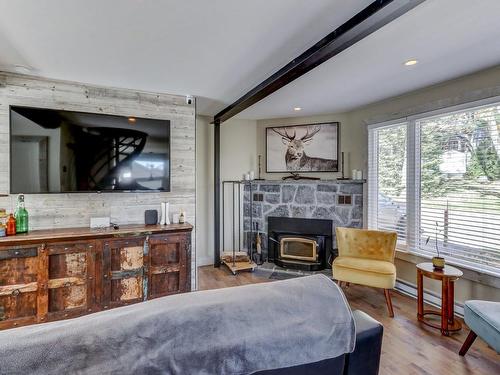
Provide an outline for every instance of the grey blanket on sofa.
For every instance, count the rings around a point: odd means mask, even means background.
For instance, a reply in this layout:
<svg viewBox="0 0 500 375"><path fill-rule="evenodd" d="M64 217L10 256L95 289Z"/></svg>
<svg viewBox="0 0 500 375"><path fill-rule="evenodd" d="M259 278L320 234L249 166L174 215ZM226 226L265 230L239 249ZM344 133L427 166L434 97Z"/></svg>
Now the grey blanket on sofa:
<svg viewBox="0 0 500 375"><path fill-rule="evenodd" d="M326 276L317 275L269 283L190 293L166 297L69 320L17 328L0 332L0 374L229 374L246 374L261 370L288 367L336 357L354 350L355 330L352 314L340 289Z"/></svg>

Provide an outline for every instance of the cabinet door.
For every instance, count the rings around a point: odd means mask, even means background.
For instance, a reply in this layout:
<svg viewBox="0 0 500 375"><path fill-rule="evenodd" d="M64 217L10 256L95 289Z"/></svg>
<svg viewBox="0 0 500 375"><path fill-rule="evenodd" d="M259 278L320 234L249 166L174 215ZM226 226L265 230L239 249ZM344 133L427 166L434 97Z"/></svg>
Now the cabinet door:
<svg viewBox="0 0 500 375"><path fill-rule="evenodd" d="M150 236L149 245L150 267L149 272L149 297L153 298L183 292L189 291L190 289L188 255L190 248L190 239L189 235L183 234L167 234L163 235Z"/></svg>
<svg viewBox="0 0 500 375"><path fill-rule="evenodd" d="M94 294L95 278L95 241L84 241L64 244L48 245L48 320L54 320L78 316L92 312L95 308L96 303Z"/></svg>
<svg viewBox="0 0 500 375"><path fill-rule="evenodd" d="M0 249L0 329L9 328L37 322L39 318L44 316L43 307L39 308L38 294L39 284L39 269L44 266L40 262L38 254L43 248L43 246L34 245L23 247L12 247Z"/></svg>
<svg viewBox="0 0 500 375"><path fill-rule="evenodd" d="M147 273L145 269L148 262L147 250L145 246L145 237L105 241L103 252L103 308L106 309L129 304L144 301L147 294Z"/></svg>

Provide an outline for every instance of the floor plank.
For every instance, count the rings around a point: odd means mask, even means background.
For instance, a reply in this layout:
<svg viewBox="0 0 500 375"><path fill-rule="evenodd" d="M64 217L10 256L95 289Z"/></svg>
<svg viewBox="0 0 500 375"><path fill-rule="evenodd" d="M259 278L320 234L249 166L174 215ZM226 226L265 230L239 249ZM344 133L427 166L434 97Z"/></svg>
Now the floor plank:
<svg viewBox="0 0 500 375"><path fill-rule="evenodd" d="M363 310L382 323L384 327L384 335L380 375L431 375L442 374L465 375L471 374L478 375L489 375L500 374L500 356L478 338L465 357L459 357L458 352L469 331L466 327L450 337L442 337L438 331L419 323L416 318L416 300L393 291L392 296L395 318L389 318L383 292L375 289L352 285L343 289L352 309ZM235 276L223 267L217 269L210 266L198 267L199 281L199 286L201 290L222 288L271 281L262 273L243 272Z"/></svg>

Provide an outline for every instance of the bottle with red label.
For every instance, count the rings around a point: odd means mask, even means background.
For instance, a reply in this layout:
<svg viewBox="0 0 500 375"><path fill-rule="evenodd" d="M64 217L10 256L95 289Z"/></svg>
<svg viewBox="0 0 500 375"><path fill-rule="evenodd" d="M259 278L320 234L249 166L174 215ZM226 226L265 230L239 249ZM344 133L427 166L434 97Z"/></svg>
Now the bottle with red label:
<svg viewBox="0 0 500 375"><path fill-rule="evenodd" d="M16 219L15 219L13 214L11 213L9 216L9 217L6 224L6 234L7 236L11 236L16 234Z"/></svg>

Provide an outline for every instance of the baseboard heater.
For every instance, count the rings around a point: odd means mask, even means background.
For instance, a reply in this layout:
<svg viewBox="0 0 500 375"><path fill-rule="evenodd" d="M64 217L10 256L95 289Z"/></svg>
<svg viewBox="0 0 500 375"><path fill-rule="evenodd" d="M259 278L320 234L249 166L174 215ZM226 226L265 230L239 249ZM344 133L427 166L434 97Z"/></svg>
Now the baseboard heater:
<svg viewBox="0 0 500 375"><path fill-rule="evenodd" d="M396 282L395 289L399 292L403 294L417 299L417 287L416 285L403 280L398 279ZM434 292L424 290L424 302L436 308L441 308L441 296ZM455 314L463 319L464 309L464 305L456 302L454 306L455 310Z"/></svg>

